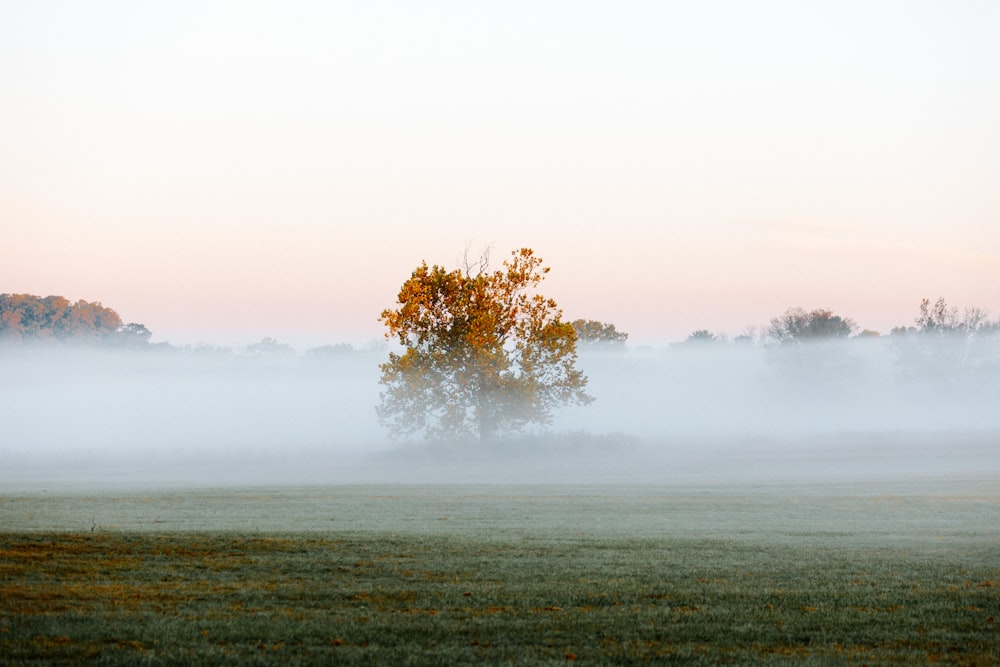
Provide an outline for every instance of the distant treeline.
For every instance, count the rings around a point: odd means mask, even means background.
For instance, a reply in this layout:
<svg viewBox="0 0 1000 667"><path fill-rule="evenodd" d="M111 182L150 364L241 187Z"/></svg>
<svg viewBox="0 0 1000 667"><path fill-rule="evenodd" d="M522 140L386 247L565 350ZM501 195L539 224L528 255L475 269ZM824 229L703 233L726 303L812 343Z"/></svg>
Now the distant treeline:
<svg viewBox="0 0 1000 667"><path fill-rule="evenodd" d="M233 349L202 346L177 348L167 343L150 344L152 333L144 324L124 323L116 311L97 302L72 301L60 296L41 297L28 294L0 294L0 343L59 343L132 348L153 348L222 353L233 353ZM825 309L806 310L795 306L769 321L768 327L748 327L736 337L703 329L694 331L684 340L672 346L697 347L730 343L786 346L812 342L829 342L841 340L864 340L881 337L878 332L858 327L854 320ZM990 319L985 311L972 307L959 311L940 298L934 302L924 299L912 324L894 327L890 333L892 338L927 339L931 338L966 339L1000 338L1000 319ZM616 330L615 325L594 320L578 319L572 322L582 349L623 350L629 334ZM269 336L240 350L242 355L250 357L294 356L294 349ZM376 352L384 347L376 343L359 350L345 343L310 348L305 354L311 358L336 358L352 352Z"/></svg>
<svg viewBox="0 0 1000 667"><path fill-rule="evenodd" d="M897 327L887 336L861 330L850 320L827 311L792 308L765 325L732 338L699 330L685 340L662 346L626 345L625 333L592 319L573 322L580 339L580 365L596 403L559 416L556 426L600 433L609 429L643 436L774 433L966 429L998 432L1000 419L1000 324L976 309L956 310L940 300L921 303L909 325ZM340 343L298 351L271 337L240 347L152 345L145 326L124 324L109 307L64 299L1 295L0 304L0 358L16 397L23 389L16 377L48 377L60 380L32 385L47 393L63 391L69 403L82 404L73 387L82 385L94 400L127 386L129 398L149 407L135 423L157 422L202 402L188 400L195 391L223 418L213 421L199 412L187 422L214 424L208 435L184 432L191 442L232 439L233 424L248 424L244 434L250 442L261 433L277 434L267 416L297 414L299 419L277 421L309 424L332 405L346 406L337 422L361 438L377 437L378 429L359 426L378 397L378 372L390 349L384 340L360 347ZM91 394L91 372L108 373L122 382L108 383L104 394ZM160 429L175 440L175 418ZM320 411L317 395L330 399ZM314 438L317 431L303 431L303 437ZM35 421L23 432L35 433ZM161 412L160 401L173 408ZM264 422L248 419L251 412Z"/></svg>
<svg viewBox="0 0 1000 667"><path fill-rule="evenodd" d="M124 324L118 313L98 302L78 301L74 303L61 296L41 297L28 294L1 294L0 299L0 342L37 342L52 341L64 343L76 343L123 346L142 346L149 343L151 333L143 324L133 323Z"/></svg>
<svg viewBox="0 0 1000 667"><path fill-rule="evenodd" d="M200 353L221 356L237 354L250 358L282 358L295 357L293 347L269 337L239 349L203 345L178 347L165 342L151 344L152 333L143 323L125 323L116 311L97 302L78 301L73 302L61 296L39 296L28 294L0 294L0 345L27 345L44 347L48 345L77 346L99 348L121 348ZM345 342L311 348L305 352L310 359L341 358L347 353L380 351L383 346L374 344L358 350Z"/></svg>
<svg viewBox="0 0 1000 667"><path fill-rule="evenodd" d="M853 319L838 315L827 309L806 310L800 307L794 307L777 317L773 318L765 329L749 327L733 340L737 342L760 342L785 345L810 342L876 338L882 336L879 332L859 328ZM929 335L951 337L962 337L1000 334L1000 320L990 320L987 313L979 308L969 307L960 312L957 308L949 306L942 297L932 304L929 299L922 299L918 314L911 325L893 327L889 335L898 336ZM724 334L714 334L705 329L692 332L683 343L697 344L726 342L729 338Z"/></svg>

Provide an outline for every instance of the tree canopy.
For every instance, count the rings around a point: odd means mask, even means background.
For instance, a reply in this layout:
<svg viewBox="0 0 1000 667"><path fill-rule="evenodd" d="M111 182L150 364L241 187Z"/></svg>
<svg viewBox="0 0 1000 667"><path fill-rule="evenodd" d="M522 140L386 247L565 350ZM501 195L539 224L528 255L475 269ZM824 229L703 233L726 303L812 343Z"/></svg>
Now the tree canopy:
<svg viewBox="0 0 1000 667"><path fill-rule="evenodd" d="M618 331L614 324L592 320L576 319L571 323L580 342L586 344L594 344L622 346L628 338L628 333Z"/></svg>
<svg viewBox="0 0 1000 667"><path fill-rule="evenodd" d="M143 325L135 323L124 324L117 312L97 302L78 301L74 303L61 296L41 297L29 294L1 294L0 299L0 340L11 342L48 341L135 345L147 343L151 334Z"/></svg>
<svg viewBox="0 0 1000 667"><path fill-rule="evenodd" d="M699 345L723 342L722 338L712 333L706 329L700 329L692 332L683 342L690 345Z"/></svg>
<svg viewBox="0 0 1000 667"><path fill-rule="evenodd" d="M548 270L530 248L513 251L500 269L490 272L486 256L476 267L450 270L423 262L404 283L397 297L398 308L383 310L380 319L387 328L386 339L398 341L403 353L390 352L388 361L380 365L383 390L377 411L380 421L396 436L422 432L427 438L460 438L478 435L481 440L490 440L497 432L518 430L531 423L549 424L554 407L566 404L584 405L594 400L584 391L588 379L575 367L577 334L572 324L562 321L556 302L535 292Z"/></svg>
<svg viewBox="0 0 1000 667"><path fill-rule="evenodd" d="M857 327L852 319L839 316L826 309L816 309L808 312L800 307L788 308L784 314L771 320L767 333L772 340L782 344L792 344L805 342L848 338Z"/></svg>
<svg viewBox="0 0 1000 667"><path fill-rule="evenodd" d="M918 316L914 319L915 327L896 327L892 329L892 335L916 334L946 336L969 336L1000 331L1000 320L992 321L988 319L988 313L976 307L968 307L960 314L957 308L949 306L943 298L939 298L933 304L925 297L921 302Z"/></svg>

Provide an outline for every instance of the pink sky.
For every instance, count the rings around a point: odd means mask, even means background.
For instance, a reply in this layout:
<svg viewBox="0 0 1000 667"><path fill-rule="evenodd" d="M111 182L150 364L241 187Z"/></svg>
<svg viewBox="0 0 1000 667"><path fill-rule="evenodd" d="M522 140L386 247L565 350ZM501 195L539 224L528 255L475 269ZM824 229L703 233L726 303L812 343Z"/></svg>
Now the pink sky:
<svg viewBox="0 0 1000 667"><path fill-rule="evenodd" d="M631 3L614 6L566 1L498 4L326 3L7 3L0 15L0 290L100 301L173 343L245 344L269 335L301 346L346 341L362 344L382 335L377 318L419 261L455 265L465 248L492 245L498 261L513 248L531 246L553 267L544 292L558 301L567 316L610 321L642 343L670 342L701 328L735 335L794 306L827 307L879 332L911 322L923 297L1000 311L1000 6L994 3L788 2Z"/></svg>

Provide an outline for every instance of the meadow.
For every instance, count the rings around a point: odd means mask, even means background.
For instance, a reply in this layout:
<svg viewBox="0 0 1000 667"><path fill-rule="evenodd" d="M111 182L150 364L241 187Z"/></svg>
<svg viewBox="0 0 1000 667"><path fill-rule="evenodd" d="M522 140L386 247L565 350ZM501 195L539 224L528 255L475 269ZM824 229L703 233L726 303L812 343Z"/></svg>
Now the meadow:
<svg viewBox="0 0 1000 667"><path fill-rule="evenodd" d="M995 620L1000 611L1000 490L989 474L978 478L853 482L655 485L361 485L66 492L34 490L0 495L0 664L368 664L429 665L474 664L636 664L650 662L689 664L998 664L1000 656Z"/></svg>

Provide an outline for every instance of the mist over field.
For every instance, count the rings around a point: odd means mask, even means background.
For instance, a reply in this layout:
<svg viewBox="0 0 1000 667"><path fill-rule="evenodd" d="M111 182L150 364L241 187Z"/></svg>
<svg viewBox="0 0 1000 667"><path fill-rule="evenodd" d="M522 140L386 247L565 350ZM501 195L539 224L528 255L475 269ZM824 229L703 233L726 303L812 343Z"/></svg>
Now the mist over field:
<svg viewBox="0 0 1000 667"><path fill-rule="evenodd" d="M733 437L808 437L857 432L938 432L991 430L1000 427L1000 411L994 408L1000 395L1000 370L997 366L998 341L981 342L975 360L969 358L968 344L963 340L918 342L883 337L879 338L811 342L788 346L710 343L679 344L663 350L641 349L622 354L583 352L581 366L586 369L598 402L573 414L580 427L596 431L620 429L650 439Z"/></svg>
<svg viewBox="0 0 1000 667"><path fill-rule="evenodd" d="M789 346L729 343L691 344L606 351L584 347L577 364L588 376L593 405L562 409L547 429L491 444L392 442L377 421L379 365L386 351L327 350L325 354L243 354L228 350L115 350L28 346L0 348L0 395L6 420L0 433L1 483L6 488L45 486L299 484L337 482L572 483L722 479L747 481L995 475L1000 472L1000 346L994 337L977 341L957 340L916 343L897 336Z"/></svg>

